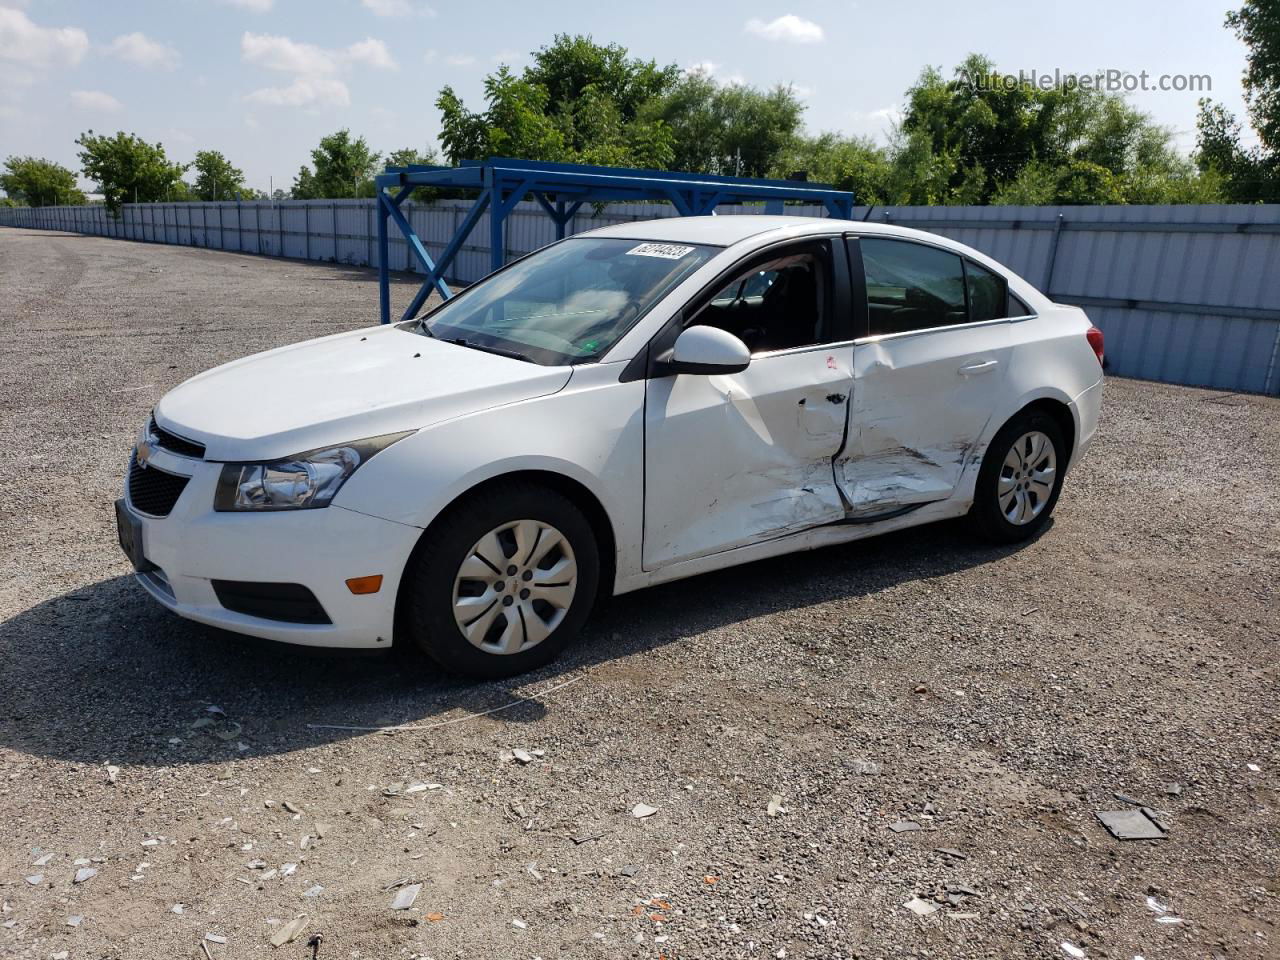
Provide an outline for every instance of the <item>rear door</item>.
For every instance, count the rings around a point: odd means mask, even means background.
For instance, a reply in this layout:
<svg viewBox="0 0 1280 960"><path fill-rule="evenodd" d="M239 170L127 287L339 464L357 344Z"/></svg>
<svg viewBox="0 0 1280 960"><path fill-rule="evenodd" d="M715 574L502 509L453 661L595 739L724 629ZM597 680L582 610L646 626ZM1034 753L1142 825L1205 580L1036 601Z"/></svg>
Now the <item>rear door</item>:
<svg viewBox="0 0 1280 960"><path fill-rule="evenodd" d="M645 412L645 513L643 565L646 570L789 534L844 518L844 507L836 486L833 461L844 445L853 359L847 264L838 238L790 244L751 258L690 308L680 327L707 324L732 332L753 350L748 369L729 375L682 374L648 379Z"/></svg>
<svg viewBox="0 0 1280 960"><path fill-rule="evenodd" d="M945 248L911 240L862 236L847 239L855 299L865 295L866 336L858 338L853 351L853 398L848 439L835 465L836 482L847 502L851 518L872 517L951 497L966 466L981 456L979 445L1007 380L1013 347L1007 316L1007 284L1001 277Z"/></svg>

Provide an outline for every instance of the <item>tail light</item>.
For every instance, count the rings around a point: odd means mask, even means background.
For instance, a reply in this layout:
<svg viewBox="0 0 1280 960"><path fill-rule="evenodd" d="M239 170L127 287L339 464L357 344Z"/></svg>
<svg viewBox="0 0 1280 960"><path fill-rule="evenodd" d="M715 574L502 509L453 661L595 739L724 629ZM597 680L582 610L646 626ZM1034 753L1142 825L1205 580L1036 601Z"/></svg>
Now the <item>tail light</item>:
<svg viewBox="0 0 1280 960"><path fill-rule="evenodd" d="M1104 363L1104 335L1102 331L1095 326L1090 326L1086 334L1087 339L1096 356L1101 367Z"/></svg>

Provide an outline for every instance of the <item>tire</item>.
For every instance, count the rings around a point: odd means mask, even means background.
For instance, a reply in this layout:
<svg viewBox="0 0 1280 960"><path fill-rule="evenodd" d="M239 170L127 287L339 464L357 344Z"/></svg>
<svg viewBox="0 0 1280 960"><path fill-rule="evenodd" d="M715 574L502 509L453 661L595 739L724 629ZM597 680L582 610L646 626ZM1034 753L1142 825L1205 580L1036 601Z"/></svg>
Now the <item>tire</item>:
<svg viewBox="0 0 1280 960"><path fill-rule="evenodd" d="M1034 410L1019 413L996 434L985 455L976 481L974 502L969 514L970 524L978 534L993 542L1007 544L1025 541L1037 535L1048 523L1061 491L1069 456L1061 428L1051 416ZM1045 466L1052 467L1052 483L1045 474ZM1044 437L1045 444L1037 444L1036 437Z"/></svg>
<svg viewBox="0 0 1280 960"><path fill-rule="evenodd" d="M576 637L595 603L601 560L591 524L572 502L553 490L520 480L493 484L455 505L428 529L408 564L402 586L405 627L413 643L446 671L481 680L504 678L532 670L551 661Z"/></svg>

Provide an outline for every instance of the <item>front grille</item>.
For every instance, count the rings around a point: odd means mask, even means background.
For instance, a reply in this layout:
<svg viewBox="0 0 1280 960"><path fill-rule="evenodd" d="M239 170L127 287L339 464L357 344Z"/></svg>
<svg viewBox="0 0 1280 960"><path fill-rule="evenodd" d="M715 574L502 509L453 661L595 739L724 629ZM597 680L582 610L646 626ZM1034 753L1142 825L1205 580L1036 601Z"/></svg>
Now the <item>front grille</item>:
<svg viewBox="0 0 1280 960"><path fill-rule="evenodd" d="M155 439L157 446L179 455L203 460L206 449L204 445L182 438L159 426L152 415L149 425L149 432Z"/></svg>
<svg viewBox="0 0 1280 960"><path fill-rule="evenodd" d="M138 511L152 516L163 517L168 516L188 482L189 478L169 473L154 467L142 467L134 456L130 459L128 482L129 503Z"/></svg>
<svg viewBox="0 0 1280 960"><path fill-rule="evenodd" d="M328 624L332 622L312 591L302 584L211 580L218 601L228 610L264 619L304 624Z"/></svg>

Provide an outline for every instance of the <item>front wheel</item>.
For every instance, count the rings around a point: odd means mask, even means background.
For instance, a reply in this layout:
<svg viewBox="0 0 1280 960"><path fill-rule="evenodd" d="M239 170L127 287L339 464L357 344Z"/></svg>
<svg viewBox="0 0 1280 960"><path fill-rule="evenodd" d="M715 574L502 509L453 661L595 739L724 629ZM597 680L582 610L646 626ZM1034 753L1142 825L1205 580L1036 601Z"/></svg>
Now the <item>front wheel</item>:
<svg viewBox="0 0 1280 960"><path fill-rule="evenodd" d="M1015 543L1034 537L1047 523L1061 491L1068 455L1061 429L1053 418L1044 413L1032 411L1018 414L997 433L986 453L977 479L974 502L969 515L973 525L981 535L997 543Z"/></svg>
<svg viewBox="0 0 1280 960"><path fill-rule="evenodd" d="M599 551L589 522L569 500L552 490L515 481L493 485L455 506L430 529L411 560L405 578L405 626L416 645L447 670L479 679L496 679L528 671L551 661L579 632L595 600L599 574Z"/></svg>

